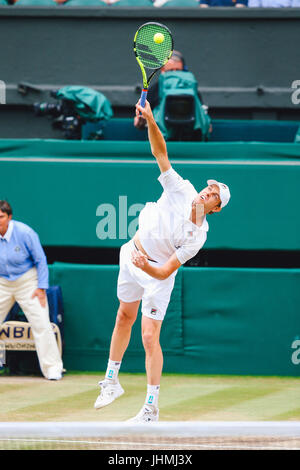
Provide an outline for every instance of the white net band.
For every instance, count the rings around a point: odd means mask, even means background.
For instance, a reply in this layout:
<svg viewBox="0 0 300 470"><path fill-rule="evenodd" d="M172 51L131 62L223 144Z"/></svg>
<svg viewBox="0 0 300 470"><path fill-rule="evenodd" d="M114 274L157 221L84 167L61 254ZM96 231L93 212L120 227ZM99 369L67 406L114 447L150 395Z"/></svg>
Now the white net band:
<svg viewBox="0 0 300 470"><path fill-rule="evenodd" d="M300 422L163 422L144 424L138 424L122 422L22 422L9 423L0 423L0 449L26 450L45 449L69 449L144 450L173 450L220 449L252 449L256 450L271 449L279 449L300 450Z"/></svg>
<svg viewBox="0 0 300 470"><path fill-rule="evenodd" d="M255 421L251 422L225 422L162 422L146 424L134 424L123 422L12 422L8 422L0 423L0 438L8 435L18 437L25 436L32 436L49 437L53 436L70 437L91 436L96 437L137 434L145 434L159 436L168 436L179 437L183 436L198 437L228 436L235 437L241 436L300 437L300 422L283 422L269 421L259 422Z"/></svg>

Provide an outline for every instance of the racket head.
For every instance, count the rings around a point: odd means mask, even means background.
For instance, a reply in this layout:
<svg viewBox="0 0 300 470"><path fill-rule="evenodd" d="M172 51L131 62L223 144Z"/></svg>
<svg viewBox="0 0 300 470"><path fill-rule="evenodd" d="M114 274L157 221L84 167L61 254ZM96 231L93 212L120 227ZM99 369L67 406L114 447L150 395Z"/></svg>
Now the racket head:
<svg viewBox="0 0 300 470"><path fill-rule="evenodd" d="M168 61L172 54L174 46L172 34L166 26L160 23L154 22L148 22L139 27L134 38L134 52L139 65L147 69L157 70L164 66ZM154 41L154 37L158 32L164 35L164 39L161 43L157 43Z"/></svg>

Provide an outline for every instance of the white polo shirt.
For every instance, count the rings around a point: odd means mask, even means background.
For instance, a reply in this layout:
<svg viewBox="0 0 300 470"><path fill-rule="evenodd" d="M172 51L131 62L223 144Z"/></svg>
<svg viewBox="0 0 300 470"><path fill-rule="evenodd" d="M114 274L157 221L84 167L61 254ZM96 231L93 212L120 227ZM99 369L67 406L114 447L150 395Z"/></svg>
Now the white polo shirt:
<svg viewBox="0 0 300 470"><path fill-rule="evenodd" d="M205 243L209 226L205 217L200 227L194 224L190 219L192 207L192 202L198 194L193 185L188 180L184 180L172 167L169 170L161 174L158 179L164 190L160 199L156 202L150 202L145 205L139 216L139 234L140 242L150 258L162 264L166 262L172 255L175 252L180 263L183 264L190 259L195 256Z"/></svg>

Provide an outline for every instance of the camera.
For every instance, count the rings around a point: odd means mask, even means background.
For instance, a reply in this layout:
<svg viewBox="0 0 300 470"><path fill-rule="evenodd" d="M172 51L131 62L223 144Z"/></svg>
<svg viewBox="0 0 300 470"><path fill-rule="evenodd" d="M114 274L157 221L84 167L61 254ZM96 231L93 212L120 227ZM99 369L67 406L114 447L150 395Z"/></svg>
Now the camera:
<svg viewBox="0 0 300 470"><path fill-rule="evenodd" d="M61 113L61 105L57 105L50 103L34 103L33 105L33 109L36 116L47 116L47 115L55 117L59 116Z"/></svg>
<svg viewBox="0 0 300 470"><path fill-rule="evenodd" d="M106 121L112 118L113 112L110 102L103 94L88 87L76 86L66 86L58 90L50 92L50 96L58 101L56 104L46 102L33 104L33 110L36 116L49 116L52 120L52 128L61 130L64 134L64 138L72 140L81 140L87 127L92 123L96 128L89 132L85 138L88 140L103 140L104 136L103 130Z"/></svg>
<svg viewBox="0 0 300 470"><path fill-rule="evenodd" d="M74 104L70 100L62 99L58 104L44 102L42 103L34 103L33 108L34 114L39 117L49 116L53 119L52 126L54 129L58 129L62 131L65 138L69 140L80 140L81 138L82 125L83 125L85 121L76 111ZM51 91L50 96L57 99L57 91Z"/></svg>
<svg viewBox="0 0 300 470"><path fill-rule="evenodd" d="M179 126L183 125L193 127L195 120L195 107L194 96L189 95L180 94L182 95L171 95L167 96L166 100L165 113L165 120L167 125Z"/></svg>
<svg viewBox="0 0 300 470"><path fill-rule="evenodd" d="M176 95L170 95L166 97L165 112L165 122L167 127L172 130L172 136L169 140L180 141L199 141L202 137L201 131L194 131L195 119L195 101L193 95L184 94Z"/></svg>
<svg viewBox="0 0 300 470"><path fill-rule="evenodd" d="M45 116L58 117L61 113L62 115L62 105L60 104L46 103L47 102L43 103L34 103L33 106L33 110L35 115L38 116ZM56 99L57 98L56 93L58 92L54 91L50 91L50 96Z"/></svg>

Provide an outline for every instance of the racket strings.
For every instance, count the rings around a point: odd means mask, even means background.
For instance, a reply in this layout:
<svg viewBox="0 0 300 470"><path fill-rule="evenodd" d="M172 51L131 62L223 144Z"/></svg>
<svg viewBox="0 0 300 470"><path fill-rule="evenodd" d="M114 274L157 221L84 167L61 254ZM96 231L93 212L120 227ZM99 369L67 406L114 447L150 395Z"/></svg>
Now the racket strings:
<svg viewBox="0 0 300 470"><path fill-rule="evenodd" d="M145 68L157 69L163 66L169 59L172 53L173 45L172 36L167 28L157 24L150 24L145 25L140 28L137 34L135 44L136 53ZM164 38L163 42L156 44L153 37L158 33L163 34Z"/></svg>

